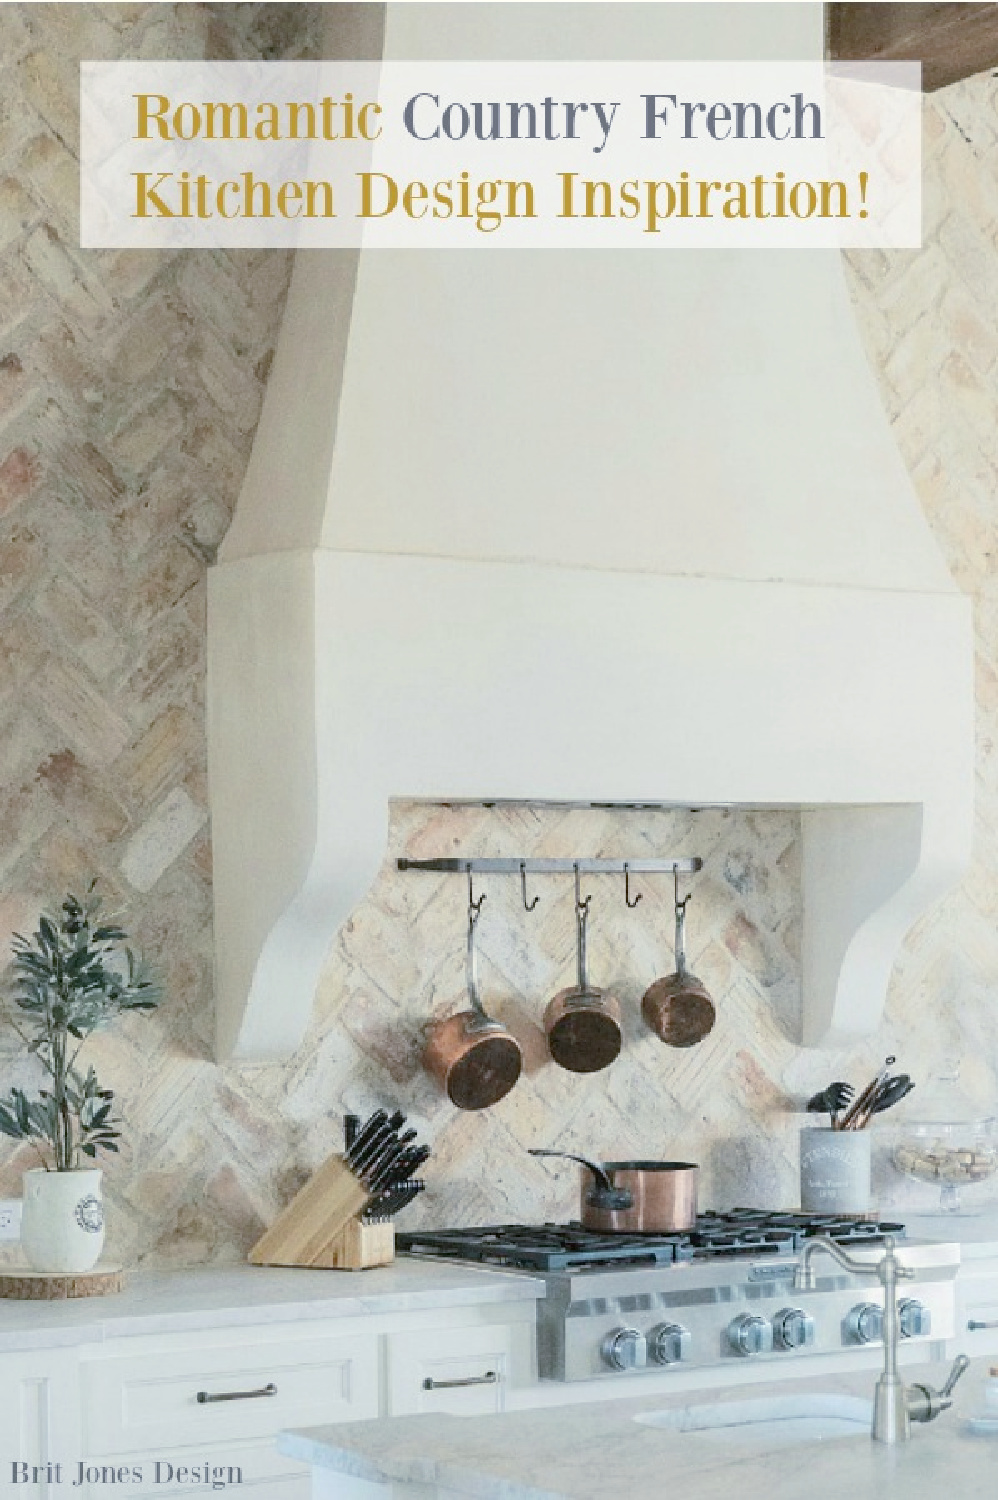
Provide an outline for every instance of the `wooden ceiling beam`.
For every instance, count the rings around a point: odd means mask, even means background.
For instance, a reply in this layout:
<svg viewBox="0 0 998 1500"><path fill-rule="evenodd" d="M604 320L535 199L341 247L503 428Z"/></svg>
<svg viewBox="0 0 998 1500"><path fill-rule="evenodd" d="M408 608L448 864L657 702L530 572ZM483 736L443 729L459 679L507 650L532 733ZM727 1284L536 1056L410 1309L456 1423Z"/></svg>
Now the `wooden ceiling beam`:
<svg viewBox="0 0 998 1500"><path fill-rule="evenodd" d="M998 68L998 3L852 3L835 1L826 5L826 32L828 56L837 60L921 60L923 67L923 89L928 93L975 74Z"/></svg>

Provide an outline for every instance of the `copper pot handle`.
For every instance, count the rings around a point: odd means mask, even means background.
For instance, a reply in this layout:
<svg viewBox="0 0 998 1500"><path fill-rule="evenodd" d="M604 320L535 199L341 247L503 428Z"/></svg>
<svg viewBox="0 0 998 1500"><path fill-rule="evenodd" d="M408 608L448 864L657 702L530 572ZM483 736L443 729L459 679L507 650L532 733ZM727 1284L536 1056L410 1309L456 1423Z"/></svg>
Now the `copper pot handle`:
<svg viewBox="0 0 998 1500"><path fill-rule="evenodd" d="M594 1175L600 1190L611 1190L613 1185L606 1171L602 1165L580 1154L541 1148L529 1148L529 1154L538 1157L552 1157L572 1160L586 1167Z"/></svg>
<svg viewBox="0 0 998 1500"><path fill-rule="evenodd" d="M481 913L481 903L472 902L469 907L466 966L466 981L471 1010L479 1020L489 1020L481 1002L479 986L477 952L475 937L477 924Z"/></svg>
<svg viewBox="0 0 998 1500"><path fill-rule="evenodd" d="M584 993L589 991L588 975L587 932L590 899L588 896L584 902L577 902L576 910L577 920L577 944L578 982L579 990Z"/></svg>
<svg viewBox="0 0 998 1500"><path fill-rule="evenodd" d="M680 900L678 871L674 871L675 891L675 957L676 973L680 980L685 980L689 978L686 960L685 937L685 926L686 908L692 897L692 893L688 894L684 899Z"/></svg>
<svg viewBox="0 0 998 1500"><path fill-rule="evenodd" d="M629 1190L617 1187L612 1181L607 1171L602 1165L587 1157L574 1153L538 1148L529 1148L529 1154L540 1157L556 1157L572 1160L587 1168L594 1177L595 1185L587 1200L587 1206L608 1211L625 1211L633 1206L633 1197Z"/></svg>

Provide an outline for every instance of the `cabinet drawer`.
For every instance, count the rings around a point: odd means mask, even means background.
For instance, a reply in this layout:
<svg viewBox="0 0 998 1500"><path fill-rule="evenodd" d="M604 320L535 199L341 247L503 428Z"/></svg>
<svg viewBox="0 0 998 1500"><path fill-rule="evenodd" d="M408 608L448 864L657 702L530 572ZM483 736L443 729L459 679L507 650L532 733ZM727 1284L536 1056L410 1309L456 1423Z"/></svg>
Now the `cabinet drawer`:
<svg viewBox="0 0 998 1500"><path fill-rule="evenodd" d="M481 1414L503 1410L510 1369L513 1336L509 1327L499 1326L421 1331L391 1335L388 1339L388 1405L391 1416L435 1411L459 1414Z"/></svg>
<svg viewBox="0 0 998 1500"><path fill-rule="evenodd" d="M121 1455L83 1460L83 1483L72 1491L86 1500L107 1500L110 1494L126 1493L132 1500L171 1500L175 1497L226 1493L229 1489L262 1500L309 1500L310 1476L308 1468L278 1453L272 1441L252 1444L228 1444L219 1449L169 1449L149 1455L143 1454L124 1459ZM75 1482L81 1473L75 1466L65 1477Z"/></svg>
<svg viewBox="0 0 998 1500"><path fill-rule="evenodd" d="M88 1360L82 1369L84 1450L87 1454L137 1454L154 1459L168 1448L272 1437L281 1428L370 1417L378 1415L378 1366L376 1334L360 1331L351 1336L311 1335L264 1342L202 1340L134 1356Z"/></svg>

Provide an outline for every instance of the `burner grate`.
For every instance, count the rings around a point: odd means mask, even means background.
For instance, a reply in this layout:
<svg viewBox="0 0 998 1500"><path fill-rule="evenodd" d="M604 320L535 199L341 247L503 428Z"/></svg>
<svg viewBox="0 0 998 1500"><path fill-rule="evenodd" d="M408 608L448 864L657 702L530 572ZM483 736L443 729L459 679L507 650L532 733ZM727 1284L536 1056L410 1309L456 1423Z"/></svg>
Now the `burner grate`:
<svg viewBox="0 0 998 1500"><path fill-rule="evenodd" d="M691 1238L694 1244L709 1252L727 1253L743 1250L765 1251L768 1245L776 1247L777 1253L794 1253L800 1250L806 1240L818 1235L827 1235L839 1242L877 1241L889 1233L900 1239L905 1233L904 1224L851 1217L797 1212L776 1213L751 1209L735 1209L720 1213L708 1211L698 1216Z"/></svg>
<svg viewBox="0 0 998 1500"><path fill-rule="evenodd" d="M591 1265L665 1265L690 1257L691 1249L687 1235L641 1235L603 1234L582 1229L578 1224L548 1224L541 1226L506 1225L395 1234L397 1247L412 1255L466 1260L503 1267L543 1270L577 1269Z"/></svg>
<svg viewBox="0 0 998 1500"><path fill-rule="evenodd" d="M774 1213L746 1208L725 1212L701 1213L692 1232L671 1234L607 1234L583 1229L579 1224L507 1225L396 1233L397 1248L420 1257L454 1259L511 1268L552 1271L600 1266L662 1266L695 1259L713 1259L741 1255L794 1255L808 1238L824 1233L841 1242L876 1241L889 1233L900 1239L906 1232L900 1223L790 1212Z"/></svg>

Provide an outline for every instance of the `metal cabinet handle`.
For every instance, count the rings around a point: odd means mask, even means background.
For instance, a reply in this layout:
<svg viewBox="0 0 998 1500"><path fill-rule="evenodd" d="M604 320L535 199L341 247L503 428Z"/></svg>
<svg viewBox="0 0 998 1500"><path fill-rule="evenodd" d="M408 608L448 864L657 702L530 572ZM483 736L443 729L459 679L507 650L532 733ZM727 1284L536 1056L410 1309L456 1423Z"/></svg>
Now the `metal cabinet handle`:
<svg viewBox="0 0 998 1500"><path fill-rule="evenodd" d="M499 1382L499 1374L494 1371L489 1371L482 1375L458 1379L437 1381L430 1377L423 1378L422 1386L423 1390L435 1390L495 1384Z"/></svg>
<svg viewBox="0 0 998 1500"><path fill-rule="evenodd" d="M253 1390L212 1393L203 1390L196 1392L196 1401L201 1404L272 1397L277 1395L277 1385L270 1381L265 1387Z"/></svg>
<svg viewBox="0 0 998 1500"><path fill-rule="evenodd" d="M969 1320L967 1324L968 1331L976 1331L994 1329L998 1329L998 1320L989 1321Z"/></svg>

